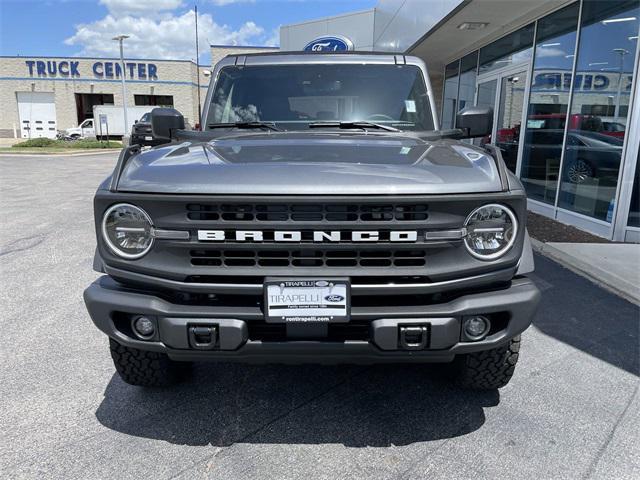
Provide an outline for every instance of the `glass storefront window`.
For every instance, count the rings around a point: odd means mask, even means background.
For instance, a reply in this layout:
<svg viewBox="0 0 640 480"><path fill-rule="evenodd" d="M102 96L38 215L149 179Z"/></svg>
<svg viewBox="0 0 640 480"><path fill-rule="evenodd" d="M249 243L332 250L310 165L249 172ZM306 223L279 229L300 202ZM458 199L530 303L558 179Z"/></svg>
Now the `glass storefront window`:
<svg viewBox="0 0 640 480"><path fill-rule="evenodd" d="M455 116L457 112L458 83L459 79L459 61L456 61L449 64L445 67L445 77L443 101L442 111L441 126L442 129L449 129L454 128Z"/></svg>
<svg viewBox="0 0 640 480"><path fill-rule="evenodd" d="M468 106L472 106L474 102L475 91L476 87L478 53L477 51L465 56L461 59L459 87L458 106L458 111Z"/></svg>
<svg viewBox="0 0 640 480"><path fill-rule="evenodd" d="M569 99L579 12L579 4L575 3L538 21L536 44L531 85L520 177L530 198L547 203L554 204L555 200Z"/></svg>
<svg viewBox="0 0 640 480"><path fill-rule="evenodd" d="M500 96L496 122L496 139L495 143L501 150L506 166L514 173L516 169L523 110L524 106L525 88L527 71L523 70L510 75L503 76L501 80Z"/></svg>
<svg viewBox="0 0 640 480"><path fill-rule="evenodd" d="M479 58L479 74L485 73L511 65L529 61L531 57L534 32L534 24L530 24L480 49Z"/></svg>
<svg viewBox="0 0 640 480"><path fill-rule="evenodd" d="M637 42L640 11L640 4L637 0L627 1L591 0L583 3L582 20L572 103L568 122L567 145L563 162L558 206L579 213L611 223L614 207L616 190L633 81L633 71Z"/></svg>

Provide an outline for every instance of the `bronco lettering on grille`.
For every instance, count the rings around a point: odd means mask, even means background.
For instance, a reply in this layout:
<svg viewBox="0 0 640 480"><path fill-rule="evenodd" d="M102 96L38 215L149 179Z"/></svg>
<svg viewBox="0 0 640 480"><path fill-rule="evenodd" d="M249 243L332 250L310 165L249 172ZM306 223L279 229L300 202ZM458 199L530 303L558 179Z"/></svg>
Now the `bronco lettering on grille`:
<svg viewBox="0 0 640 480"><path fill-rule="evenodd" d="M380 241L397 242L416 242L418 238L418 231L396 231L384 232L368 230L346 232L338 231L317 231L309 232L313 235L305 235L311 242L343 242L347 241L358 242L376 242ZM264 231L257 231L240 230L236 231L214 230L198 230L198 241L221 241L254 242L270 241L275 242L301 242L306 232L290 230L268 232Z"/></svg>

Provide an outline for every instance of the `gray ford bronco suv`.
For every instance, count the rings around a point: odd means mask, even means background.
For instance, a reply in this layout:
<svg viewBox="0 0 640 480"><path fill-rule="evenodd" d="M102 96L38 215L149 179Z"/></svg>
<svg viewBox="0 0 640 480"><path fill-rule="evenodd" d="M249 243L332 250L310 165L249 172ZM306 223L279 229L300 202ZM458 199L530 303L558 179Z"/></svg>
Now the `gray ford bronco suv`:
<svg viewBox="0 0 640 480"><path fill-rule="evenodd" d="M122 150L113 174L99 186L94 201L97 242L94 269L105 274L86 289L84 298L93 323L109 337L111 354L119 375L130 384L146 386L168 385L185 375L191 362L201 360L288 363L451 363L452 376L465 387L492 389L508 384L518 358L520 335L530 324L541 294L526 274L533 271L533 257L526 229L526 196L518 179L507 170L498 148L474 146L469 138L487 136L492 128L492 110L475 107L458 112L455 130L440 130L426 65L419 59L400 54L346 53L286 53L228 56L214 68L199 131L184 130L184 118L174 109L154 109L151 115L153 137L166 143L145 151L134 145Z"/></svg>

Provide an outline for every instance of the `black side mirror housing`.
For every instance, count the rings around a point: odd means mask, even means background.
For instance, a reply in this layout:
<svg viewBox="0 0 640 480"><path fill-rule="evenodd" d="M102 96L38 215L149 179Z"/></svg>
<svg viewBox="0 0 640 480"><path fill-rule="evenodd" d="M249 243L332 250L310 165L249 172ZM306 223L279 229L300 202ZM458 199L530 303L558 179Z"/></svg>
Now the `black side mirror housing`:
<svg viewBox="0 0 640 480"><path fill-rule="evenodd" d="M165 140L169 143L172 139L172 133L177 130L181 130L185 128L185 122L184 118L180 112L171 108L154 108L151 112L151 118L152 136L158 140Z"/></svg>
<svg viewBox="0 0 640 480"><path fill-rule="evenodd" d="M493 109L490 107L467 107L456 114L456 127L464 132L462 138L468 138L483 137L491 135L493 123Z"/></svg>

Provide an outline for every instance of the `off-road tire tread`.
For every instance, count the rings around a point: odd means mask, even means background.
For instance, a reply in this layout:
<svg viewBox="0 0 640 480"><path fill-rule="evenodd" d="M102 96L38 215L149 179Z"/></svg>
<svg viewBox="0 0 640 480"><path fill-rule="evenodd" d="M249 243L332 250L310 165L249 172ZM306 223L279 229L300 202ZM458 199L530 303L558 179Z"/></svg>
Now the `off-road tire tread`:
<svg viewBox="0 0 640 480"><path fill-rule="evenodd" d="M491 390L504 387L508 384L514 372L516 364L518 360L521 340L519 335L512 339L505 345L489 350L462 355L456 359L457 367L457 375L456 382L462 387L470 389L485 390Z"/></svg>
<svg viewBox="0 0 640 480"><path fill-rule="evenodd" d="M189 365L171 361L166 354L127 347L120 344L113 339L109 339L110 349L111 356L116 369L122 380L129 384L138 386L149 387L163 387L172 385L178 382L184 375Z"/></svg>

